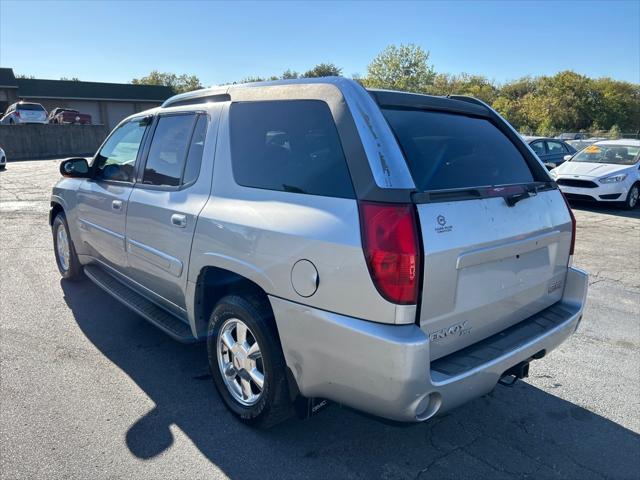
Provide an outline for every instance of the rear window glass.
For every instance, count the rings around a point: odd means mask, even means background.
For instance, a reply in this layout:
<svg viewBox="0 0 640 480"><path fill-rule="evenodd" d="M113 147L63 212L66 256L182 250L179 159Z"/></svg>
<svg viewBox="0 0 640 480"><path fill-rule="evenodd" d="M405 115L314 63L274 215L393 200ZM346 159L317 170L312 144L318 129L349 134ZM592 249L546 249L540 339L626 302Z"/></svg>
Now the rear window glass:
<svg viewBox="0 0 640 480"><path fill-rule="evenodd" d="M241 102L232 104L230 112L230 128L233 174L237 183L244 186L297 193L347 198L354 198L354 193L338 133L328 105L324 102L316 100L293 100L283 101Z"/></svg>
<svg viewBox="0 0 640 480"><path fill-rule="evenodd" d="M16 109L21 110L43 111L44 111L44 109L40 104L30 103L24 103L17 105Z"/></svg>
<svg viewBox="0 0 640 480"><path fill-rule="evenodd" d="M416 186L422 191L525 183L534 182L532 173L522 155L511 141L496 127L488 120L456 114L419 110L385 108L382 112L393 130L404 153Z"/></svg>

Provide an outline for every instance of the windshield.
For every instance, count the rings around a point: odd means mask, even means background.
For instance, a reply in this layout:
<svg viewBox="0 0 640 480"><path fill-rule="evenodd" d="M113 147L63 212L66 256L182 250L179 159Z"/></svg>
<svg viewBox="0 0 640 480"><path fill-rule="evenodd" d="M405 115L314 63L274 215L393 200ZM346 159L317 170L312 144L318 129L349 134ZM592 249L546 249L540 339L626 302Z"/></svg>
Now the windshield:
<svg viewBox="0 0 640 480"><path fill-rule="evenodd" d="M598 144L587 147L572 158L571 162L599 163L608 164L631 165L635 164L638 160L640 150L640 146L612 144Z"/></svg>
<svg viewBox="0 0 640 480"><path fill-rule="evenodd" d="M382 111L404 152L410 172L418 189L424 191L529 183L534 180L532 173L522 155L511 141L495 126L489 121L485 119L441 112L407 109L383 108Z"/></svg>

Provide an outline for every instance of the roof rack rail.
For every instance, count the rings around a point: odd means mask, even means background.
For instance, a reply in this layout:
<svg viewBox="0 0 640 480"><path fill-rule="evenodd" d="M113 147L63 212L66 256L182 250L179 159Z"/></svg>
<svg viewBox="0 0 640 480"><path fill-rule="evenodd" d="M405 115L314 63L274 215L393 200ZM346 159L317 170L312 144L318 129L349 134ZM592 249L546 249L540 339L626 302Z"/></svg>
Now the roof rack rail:
<svg viewBox="0 0 640 480"><path fill-rule="evenodd" d="M171 106L191 105L208 102L222 102L230 100L230 96L228 93L228 87L210 87L175 95L165 100L161 107L165 108Z"/></svg>
<svg viewBox="0 0 640 480"><path fill-rule="evenodd" d="M489 109L489 106L484 102L476 98L470 96L462 95L458 95L452 94L454 95L447 95L447 98L462 101L469 103L472 103L483 107Z"/></svg>
<svg viewBox="0 0 640 480"><path fill-rule="evenodd" d="M220 94L196 96L188 98L175 98L175 100L169 99L163 103L162 107L192 105L204 103L212 103L230 101L231 99L230 95L225 93L226 94Z"/></svg>

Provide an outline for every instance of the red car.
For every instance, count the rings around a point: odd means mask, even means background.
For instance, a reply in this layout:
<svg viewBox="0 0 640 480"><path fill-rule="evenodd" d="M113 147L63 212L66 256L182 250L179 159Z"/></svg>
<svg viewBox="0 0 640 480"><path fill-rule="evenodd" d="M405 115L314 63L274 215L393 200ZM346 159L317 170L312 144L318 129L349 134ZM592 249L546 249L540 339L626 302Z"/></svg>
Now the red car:
<svg viewBox="0 0 640 480"><path fill-rule="evenodd" d="M77 110L62 108L55 108L49 112L48 123L53 124L74 124L91 125L92 121L91 115L78 112Z"/></svg>

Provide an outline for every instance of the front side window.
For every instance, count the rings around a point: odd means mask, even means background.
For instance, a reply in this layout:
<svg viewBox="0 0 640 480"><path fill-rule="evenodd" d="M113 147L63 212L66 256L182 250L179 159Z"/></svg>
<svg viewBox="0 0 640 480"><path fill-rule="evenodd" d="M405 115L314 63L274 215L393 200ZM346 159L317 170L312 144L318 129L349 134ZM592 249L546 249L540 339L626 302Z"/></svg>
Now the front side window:
<svg viewBox="0 0 640 480"><path fill-rule="evenodd" d="M534 152L539 156L545 155L545 152L544 143L540 141L536 142L535 142L530 145Z"/></svg>
<svg viewBox="0 0 640 480"><path fill-rule="evenodd" d="M508 137L487 119L427 110L393 108L382 108L383 113L400 144L417 188L423 191L452 189L527 183L533 182L533 175L524 157Z"/></svg>
<svg viewBox="0 0 640 480"><path fill-rule="evenodd" d="M638 162L640 155L640 146L613 144L595 144L587 147L573 157L570 162L604 163L608 164L633 165Z"/></svg>
<svg viewBox="0 0 640 480"><path fill-rule="evenodd" d="M135 120L126 123L116 129L96 156L93 163L94 174L94 178L105 180L131 182L133 178L135 163L146 126L146 122Z"/></svg>
<svg viewBox="0 0 640 480"><path fill-rule="evenodd" d="M354 198L353 187L337 130L330 109L325 102L317 100L287 100L283 101L265 101L232 103L230 111L231 158L234 178L239 185L270 190L345 198Z"/></svg>
<svg viewBox="0 0 640 480"><path fill-rule="evenodd" d="M162 115L158 120L149 151L142 179L143 184L162 186L180 186L190 140L196 118L195 114Z"/></svg>

